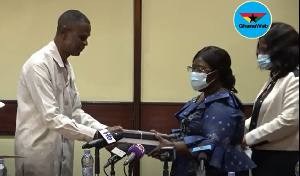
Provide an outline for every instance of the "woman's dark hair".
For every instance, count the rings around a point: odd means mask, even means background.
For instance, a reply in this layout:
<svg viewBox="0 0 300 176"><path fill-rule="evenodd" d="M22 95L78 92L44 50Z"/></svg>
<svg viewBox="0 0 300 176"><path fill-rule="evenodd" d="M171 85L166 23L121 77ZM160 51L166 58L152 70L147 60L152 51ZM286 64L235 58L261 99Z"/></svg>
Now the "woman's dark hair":
<svg viewBox="0 0 300 176"><path fill-rule="evenodd" d="M264 40L266 44L268 53L270 54L270 58L272 63L271 74L276 71L280 71L279 79L281 77L282 77L286 76L289 72L293 71L299 64L299 33L290 25L280 22L273 22L269 30L261 39L265 39Z"/></svg>
<svg viewBox="0 0 300 176"><path fill-rule="evenodd" d="M237 93L237 91L234 86L235 86L235 78L232 72L231 65L231 59L229 54L224 49L214 46L207 46L202 49L194 56L193 61L196 59L200 58L204 61L214 70L218 70L219 78L222 83L224 87L230 90L235 93Z"/></svg>

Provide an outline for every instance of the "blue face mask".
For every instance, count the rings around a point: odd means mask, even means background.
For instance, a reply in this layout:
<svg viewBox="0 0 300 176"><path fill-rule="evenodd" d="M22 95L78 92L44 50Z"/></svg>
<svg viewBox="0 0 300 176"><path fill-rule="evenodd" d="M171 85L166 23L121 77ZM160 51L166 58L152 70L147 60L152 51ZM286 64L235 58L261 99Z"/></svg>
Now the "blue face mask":
<svg viewBox="0 0 300 176"><path fill-rule="evenodd" d="M266 54L258 54L258 64L261 69L265 69L267 70L271 68L272 66L271 60L270 59L270 55Z"/></svg>
<svg viewBox="0 0 300 176"><path fill-rule="evenodd" d="M197 91L201 90L205 88L209 85L206 81L207 75L207 73L205 73L191 72L190 75L190 81L192 86L195 91Z"/></svg>

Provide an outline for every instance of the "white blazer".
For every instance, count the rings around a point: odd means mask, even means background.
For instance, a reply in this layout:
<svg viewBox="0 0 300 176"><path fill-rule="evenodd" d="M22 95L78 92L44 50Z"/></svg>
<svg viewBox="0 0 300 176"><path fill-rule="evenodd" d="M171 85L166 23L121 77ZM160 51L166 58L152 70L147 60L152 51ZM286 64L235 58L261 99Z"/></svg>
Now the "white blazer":
<svg viewBox="0 0 300 176"><path fill-rule="evenodd" d="M282 78L278 79L273 89L265 99L262 104L259 114L257 124L257 128L249 132L248 131L251 120L251 118L246 120L246 133L245 137L246 143L250 146L261 143L266 143L255 147L255 149L262 150L270 150L293 151L299 151L299 70L298 68L293 72L291 72L286 76ZM261 91L262 92L270 81L270 78Z"/></svg>

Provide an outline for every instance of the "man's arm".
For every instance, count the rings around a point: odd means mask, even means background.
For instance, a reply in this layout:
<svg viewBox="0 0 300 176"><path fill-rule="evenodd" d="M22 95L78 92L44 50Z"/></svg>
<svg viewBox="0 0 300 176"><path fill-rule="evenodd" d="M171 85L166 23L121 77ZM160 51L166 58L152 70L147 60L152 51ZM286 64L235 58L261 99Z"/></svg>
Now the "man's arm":
<svg viewBox="0 0 300 176"><path fill-rule="evenodd" d="M58 104L55 98L54 93L54 86L51 81L51 78L47 66L43 63L34 64L27 69L29 69L27 73L24 77L26 86L27 86L37 110L41 115L44 122L47 127L48 128L57 132L61 134L70 139L84 141L88 141L92 140L97 130L77 123L73 120L66 116L60 113Z"/></svg>

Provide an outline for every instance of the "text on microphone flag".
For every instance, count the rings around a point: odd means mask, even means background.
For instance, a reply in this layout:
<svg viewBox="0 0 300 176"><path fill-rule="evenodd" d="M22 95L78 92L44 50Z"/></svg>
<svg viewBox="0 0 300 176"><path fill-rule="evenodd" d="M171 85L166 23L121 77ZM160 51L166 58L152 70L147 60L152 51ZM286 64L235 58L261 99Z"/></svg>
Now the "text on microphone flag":
<svg viewBox="0 0 300 176"><path fill-rule="evenodd" d="M104 130L99 131L103 138L105 139L108 144L110 144L116 142L116 141L113 137L108 131L107 129L102 129Z"/></svg>
<svg viewBox="0 0 300 176"><path fill-rule="evenodd" d="M192 151L193 152L195 152L207 150L211 150L212 149L211 145L204 145L206 146L201 146L193 148Z"/></svg>
<svg viewBox="0 0 300 176"><path fill-rule="evenodd" d="M145 151L144 146L141 144L136 144L136 145L140 150L140 152L141 150L143 154Z"/></svg>

